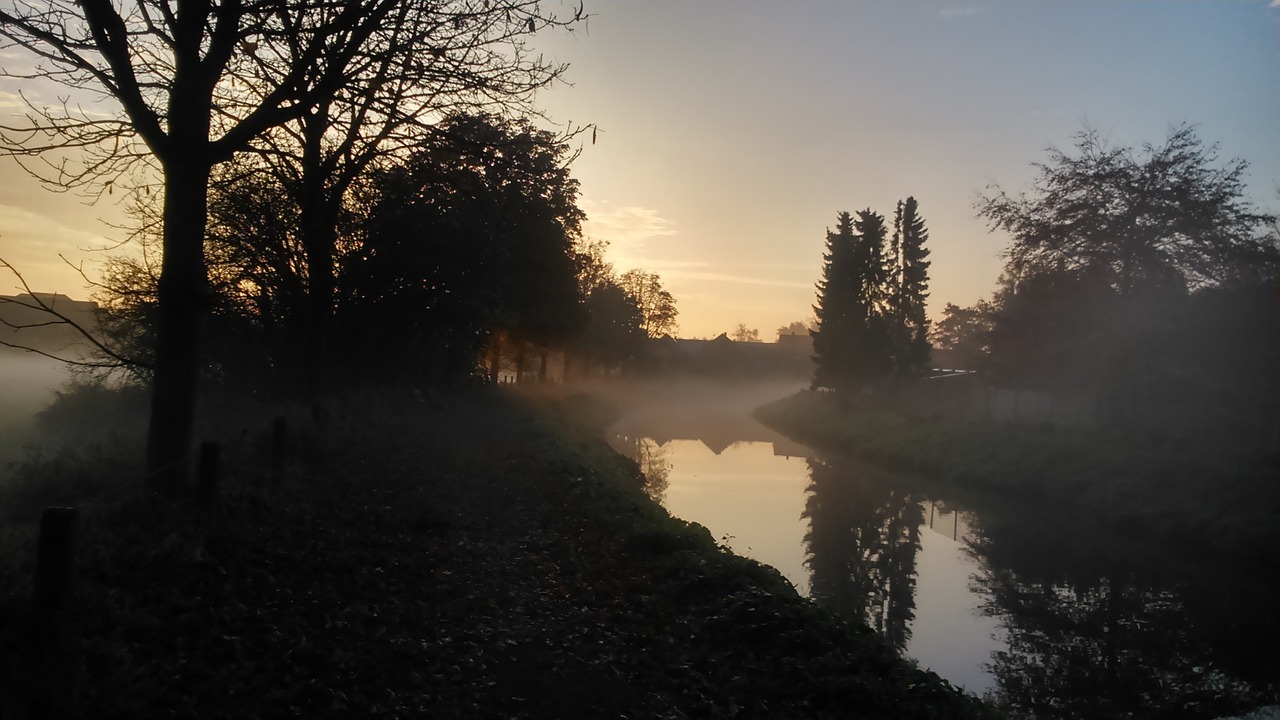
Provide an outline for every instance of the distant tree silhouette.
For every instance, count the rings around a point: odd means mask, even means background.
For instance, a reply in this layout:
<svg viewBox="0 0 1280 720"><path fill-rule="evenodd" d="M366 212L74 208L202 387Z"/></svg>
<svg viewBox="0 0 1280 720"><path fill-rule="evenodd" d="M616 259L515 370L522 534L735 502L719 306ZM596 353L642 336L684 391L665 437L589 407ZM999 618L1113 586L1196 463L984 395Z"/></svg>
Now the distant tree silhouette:
<svg viewBox="0 0 1280 720"><path fill-rule="evenodd" d="M777 336L802 335L808 336L815 323L814 321L809 321L797 320L778 328L776 332Z"/></svg>
<svg viewBox="0 0 1280 720"><path fill-rule="evenodd" d="M1280 360L1274 341L1280 315L1269 289L1276 285L1277 241L1274 217L1256 211L1245 196L1243 160L1219 164L1215 146L1204 144L1189 125L1175 127L1162 145L1133 148L1108 145L1092 128L1075 134L1073 151L1051 150L1048 162L1035 164L1039 172L1031 194L1012 197L995 185L975 206L993 229L1011 233L1003 288L995 299L990 347L993 370L1013 382L1096 392L1102 422L1118 425L1166 425L1176 418L1233 416L1222 404L1234 396L1270 397L1270 412L1250 403L1249 416L1268 415L1275 427L1275 372L1231 376L1235 391L1225 390L1221 365L1196 364L1207 357L1199 351L1209 339L1227 341L1204 325L1194 326L1206 335L1191 337L1187 321L1225 287L1241 303L1226 315L1255 318L1248 330L1228 341L1238 355ZM1204 405L1176 409L1170 403L1180 400Z"/></svg>
<svg viewBox="0 0 1280 720"><path fill-rule="evenodd" d="M618 280L618 284L636 300L641 310L643 319L643 328L649 338L656 338L669 334L674 335L678 330L677 318L678 314L674 297L663 288L658 274L638 269L633 269L623 274Z"/></svg>
<svg viewBox="0 0 1280 720"><path fill-rule="evenodd" d="M745 323L739 323L732 333L729 334L729 338L736 342L760 342L760 335L758 329L751 329L747 327Z"/></svg>
<svg viewBox="0 0 1280 720"><path fill-rule="evenodd" d="M843 211L837 214L836 230L827 230L826 245L822 274L817 284L817 300L813 308L817 321L812 332L815 367L814 386L841 389L849 387L853 382L854 324L865 317L865 312L858 304L858 280L855 262L855 246L857 242L854 232L853 218L849 213Z"/></svg>
<svg viewBox="0 0 1280 720"><path fill-rule="evenodd" d="M990 351L991 335L994 319L995 309L989 301L979 300L974 306L960 307L951 303L947 303L939 320L935 322L931 338L932 345L940 349L956 352L963 361L965 368L970 370L982 367Z"/></svg>
<svg viewBox="0 0 1280 720"><path fill-rule="evenodd" d="M580 337L575 344L583 358L582 362L589 367L584 369L587 373L591 364L608 369L625 366L643 354L648 336L644 330L643 313L636 298L613 280L607 280L593 289L586 299L586 325Z"/></svg>
<svg viewBox="0 0 1280 720"><path fill-rule="evenodd" d="M899 204L895 212L893 239L897 257L890 257L897 265L892 267L891 278L896 285L893 295L893 313L899 326L897 333L901 338L901 345L895 352L895 368L902 376L915 377L928 367L930 346L928 337L929 325L926 310L930 262L926 259L930 252L925 246L928 239L928 231L918 211L918 205L914 197L909 197Z"/></svg>
<svg viewBox="0 0 1280 720"><path fill-rule="evenodd" d="M1050 147L1048 162L1033 164L1039 172L1031 195L1010 196L998 186L992 186L976 205L979 215L987 219L992 229L1009 232L1013 240L1005 253L1013 278L1048 272L1094 271L1102 274L1121 297L1155 286L1194 288L1217 284L1237 272L1239 266L1265 261L1276 243L1275 217L1257 212L1246 198L1244 179L1248 163L1236 159L1218 167L1216 146L1206 146L1189 125L1175 127L1162 146L1112 147L1095 130L1087 128L1074 136L1074 154Z"/></svg>

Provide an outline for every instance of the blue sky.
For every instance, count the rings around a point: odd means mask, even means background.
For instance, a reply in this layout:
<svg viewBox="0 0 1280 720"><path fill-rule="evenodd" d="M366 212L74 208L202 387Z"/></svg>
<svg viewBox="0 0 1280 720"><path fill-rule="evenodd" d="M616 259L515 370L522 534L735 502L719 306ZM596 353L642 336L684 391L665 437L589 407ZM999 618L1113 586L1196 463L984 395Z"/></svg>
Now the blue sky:
<svg viewBox="0 0 1280 720"><path fill-rule="evenodd" d="M575 165L594 236L611 241L616 265L657 270L680 303L682 335L711 336L743 322L770 337L775 327L809 315L827 227L839 210L873 209L889 215L897 199L915 195L931 230L934 315L948 302L971 304L994 288L1007 238L990 235L971 209L977 193L993 182L1014 191L1027 187L1046 146L1067 147L1086 122L1120 144L1159 143L1173 123L1196 123L1204 140L1220 143L1223 157L1241 157L1251 162L1251 185L1258 205L1275 211L1280 155L1280 8L1247 1L1187 2L817 2L787 3L600 0L589 4L589 30L548 44L555 57L572 63L568 86L544 94L541 101L556 121L596 122L603 130Z"/></svg>
<svg viewBox="0 0 1280 720"><path fill-rule="evenodd" d="M598 124L597 143L587 141L575 166L592 237L610 241L616 267L656 270L678 301L682 335L708 338L744 322L769 339L776 327L810 315L826 230L838 211L868 208L890 215L897 200L914 194L931 231L932 316L947 302L967 305L990 293L999 274L1004 237L989 234L971 209L977 193L993 182L1013 192L1027 187L1047 145L1067 146L1086 122L1119 144L1160 143L1172 123L1193 122L1205 140L1219 143L1222 156L1247 159L1255 203L1275 213L1280 191L1280 7L1265 0L1106 1L1078 0L931 2L925 0L762 2L754 0L585 0L590 23L572 36L539 33L535 49L570 64L569 83L538 97L552 121ZM0 256L21 267L36 287L86 297L83 281L60 262L58 254L92 263L101 254L83 251L123 236L98 220L120 221L120 210L107 202L85 208L74 196L50 194L0 160ZM14 86L0 84L0 113L15 110ZM570 13L577 3L548 0L546 9ZM0 276L0 292L12 292L11 279Z"/></svg>

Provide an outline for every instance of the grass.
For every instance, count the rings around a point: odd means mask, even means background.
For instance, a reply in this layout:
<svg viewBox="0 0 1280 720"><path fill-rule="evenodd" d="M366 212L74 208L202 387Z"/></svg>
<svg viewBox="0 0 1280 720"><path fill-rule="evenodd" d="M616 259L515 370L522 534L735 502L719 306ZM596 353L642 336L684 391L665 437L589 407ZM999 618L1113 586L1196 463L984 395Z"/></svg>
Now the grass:
<svg viewBox="0 0 1280 720"><path fill-rule="evenodd" d="M645 495L637 468L605 447L598 433L611 414L608 405L584 396L533 401L484 392L430 395L426 401L368 398L335 412L324 427L291 417L291 463L283 486L271 490L262 472L269 417L250 413L206 426L227 428L223 493L211 511L186 502L160 503L137 492L135 469L84 457L67 465L41 458L22 467L24 508L38 504L44 480L60 477L59 502L78 491L83 519L66 675L75 678L67 714L72 717L431 717L435 718L716 717L986 717L991 711L893 653L872 631L829 614L800 597L776 571L727 552L700 526L673 519ZM21 629L29 626L34 527L8 525L0 552L0 673L10 705L21 702L37 648Z"/></svg>
<svg viewBox="0 0 1280 720"><path fill-rule="evenodd" d="M895 471L914 475L970 492L1073 508L1128 535L1168 544L1212 558L1227 550L1243 564L1274 565L1280 542L1280 485L1276 479L1280 465L1275 454L1219 451L1205 446L1172 446L1129 434L1004 421L962 421L936 416L913 414L890 407L845 403L831 394L802 392L757 410L760 421L816 448L858 456Z"/></svg>

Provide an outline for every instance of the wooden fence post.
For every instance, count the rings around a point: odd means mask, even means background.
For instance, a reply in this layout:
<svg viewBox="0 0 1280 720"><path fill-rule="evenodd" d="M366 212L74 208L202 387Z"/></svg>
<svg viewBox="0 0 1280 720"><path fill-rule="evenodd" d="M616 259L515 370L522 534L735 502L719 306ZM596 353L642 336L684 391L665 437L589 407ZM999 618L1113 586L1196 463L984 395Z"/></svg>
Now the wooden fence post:
<svg viewBox="0 0 1280 720"><path fill-rule="evenodd" d="M79 508L49 507L42 513L37 553L37 562L33 600L37 614L60 615L64 612L73 589L75 549Z"/></svg>
<svg viewBox="0 0 1280 720"><path fill-rule="evenodd" d="M68 616L74 589L74 572L79 512L78 508L48 507L41 516L33 597L33 621L29 638L34 661L29 669L31 681L25 689L25 704L31 718L55 718L67 716L74 688L71 633Z"/></svg>
<svg viewBox="0 0 1280 720"><path fill-rule="evenodd" d="M217 501L218 493L220 454L220 444L212 441L207 441L201 444L198 463L196 493L196 500L200 507L207 510L211 508Z"/></svg>
<svg viewBox="0 0 1280 720"><path fill-rule="evenodd" d="M281 485L284 472L284 461L287 427L286 418L282 416L276 416L273 421L270 466L270 484L273 489Z"/></svg>

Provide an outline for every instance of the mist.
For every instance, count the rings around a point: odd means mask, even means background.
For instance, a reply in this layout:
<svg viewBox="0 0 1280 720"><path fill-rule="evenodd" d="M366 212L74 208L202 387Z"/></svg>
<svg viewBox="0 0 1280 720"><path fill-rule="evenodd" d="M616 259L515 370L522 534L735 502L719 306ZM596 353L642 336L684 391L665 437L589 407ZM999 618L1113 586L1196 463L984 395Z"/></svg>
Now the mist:
<svg viewBox="0 0 1280 720"><path fill-rule="evenodd" d="M71 371L66 364L31 352L5 351L0 353L0 477L3 477L3 467L16 459L24 445L31 441L30 432L34 417L55 399L57 391L71 381Z"/></svg>

